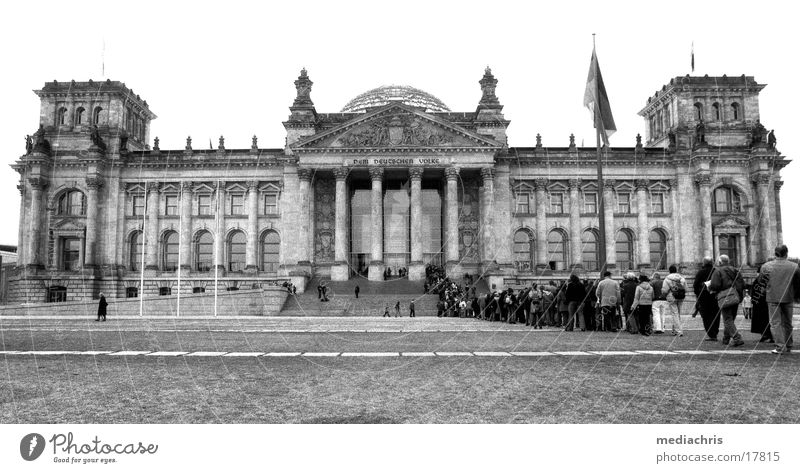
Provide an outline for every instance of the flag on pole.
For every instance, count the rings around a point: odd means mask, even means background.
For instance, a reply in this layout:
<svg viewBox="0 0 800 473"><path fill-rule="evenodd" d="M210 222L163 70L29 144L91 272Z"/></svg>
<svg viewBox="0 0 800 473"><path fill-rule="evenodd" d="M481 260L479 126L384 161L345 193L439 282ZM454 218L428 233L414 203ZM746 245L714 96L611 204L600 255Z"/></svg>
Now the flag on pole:
<svg viewBox="0 0 800 473"><path fill-rule="evenodd" d="M695 63L694 46L692 41L691 48L691 68L693 74L695 70Z"/></svg>
<svg viewBox="0 0 800 473"><path fill-rule="evenodd" d="M584 105L592 111L594 118L594 127L599 130L604 144L609 145L609 137L616 131L616 127L610 107L610 105L600 70L595 50L593 49L591 61L584 98Z"/></svg>

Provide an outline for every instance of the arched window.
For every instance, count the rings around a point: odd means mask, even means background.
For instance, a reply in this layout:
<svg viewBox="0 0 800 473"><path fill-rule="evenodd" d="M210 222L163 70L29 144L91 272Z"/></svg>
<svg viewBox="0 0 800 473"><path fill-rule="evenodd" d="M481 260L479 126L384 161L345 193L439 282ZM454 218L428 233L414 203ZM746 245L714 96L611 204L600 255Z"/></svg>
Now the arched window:
<svg viewBox="0 0 800 473"><path fill-rule="evenodd" d="M57 213L59 215L65 215L80 216L86 214L86 203L84 194L78 190L70 190L61 195L58 200Z"/></svg>
<svg viewBox="0 0 800 473"><path fill-rule="evenodd" d="M719 103L715 102L712 106L713 118L716 122L721 120L721 112Z"/></svg>
<svg viewBox="0 0 800 473"><path fill-rule="evenodd" d="M732 212L734 213L741 212L741 199L738 193L730 187L726 186L722 186L715 189L714 194L713 211L716 213L728 213Z"/></svg>
<svg viewBox="0 0 800 473"><path fill-rule="evenodd" d="M616 266L621 270L630 270L634 269L633 246L633 236L630 230L624 229L617 232L615 245L616 253Z"/></svg>
<svg viewBox="0 0 800 473"><path fill-rule="evenodd" d="M665 270L667 267L666 234L662 231L657 229L650 232L649 237L649 242L650 264L653 269L658 270Z"/></svg>
<svg viewBox="0 0 800 473"><path fill-rule="evenodd" d="M703 105L699 102L694 104L695 112L695 119L698 121L703 121Z"/></svg>
<svg viewBox="0 0 800 473"><path fill-rule="evenodd" d="M83 124L84 116L85 109L83 107L79 107L76 111L75 116L75 124L77 125L81 125Z"/></svg>
<svg viewBox="0 0 800 473"><path fill-rule="evenodd" d="M261 242L261 271L272 274L277 274L279 264L280 244L280 237L275 231L268 231L263 235Z"/></svg>
<svg viewBox="0 0 800 473"><path fill-rule="evenodd" d="M129 255L129 268L133 271L137 271L141 270L143 245L143 235L141 231L136 231L132 233L130 240Z"/></svg>
<svg viewBox="0 0 800 473"><path fill-rule="evenodd" d="M583 265L586 270L593 271L599 270L599 249L598 240L599 240L597 231L593 229L589 229L584 231L581 236L582 258Z"/></svg>
<svg viewBox="0 0 800 473"><path fill-rule="evenodd" d="M548 264L552 270L562 270L566 269L567 254L566 253L566 236L564 232L560 230L552 230L548 235Z"/></svg>
<svg viewBox="0 0 800 473"><path fill-rule="evenodd" d="M514 234L513 253L514 251L514 263L517 269L521 271L530 271L533 267L533 240L530 233L527 230L521 229Z"/></svg>
<svg viewBox="0 0 800 473"><path fill-rule="evenodd" d="M241 231L234 231L230 236L228 240L227 250L227 255L228 271L242 271L245 269L246 261L246 239L245 234Z"/></svg>
<svg viewBox="0 0 800 473"><path fill-rule="evenodd" d="M99 107L95 107L93 114L92 121L93 124L98 125L100 124L101 113L103 109L102 108L98 106Z"/></svg>
<svg viewBox="0 0 800 473"><path fill-rule="evenodd" d="M67 108L62 107L57 110L56 121L56 125L58 126L62 125L66 125Z"/></svg>
<svg viewBox="0 0 800 473"><path fill-rule="evenodd" d="M214 239L208 231L202 231L195 237L195 253L195 267L196 271L206 272L210 270L213 263L213 251Z"/></svg>
<svg viewBox="0 0 800 473"><path fill-rule="evenodd" d="M173 271L178 268L179 260L179 237L177 232L171 231L164 236L162 250L162 267L164 271Z"/></svg>
<svg viewBox="0 0 800 473"><path fill-rule="evenodd" d="M738 103L734 101L731 105L732 120L739 120L740 118L740 107Z"/></svg>

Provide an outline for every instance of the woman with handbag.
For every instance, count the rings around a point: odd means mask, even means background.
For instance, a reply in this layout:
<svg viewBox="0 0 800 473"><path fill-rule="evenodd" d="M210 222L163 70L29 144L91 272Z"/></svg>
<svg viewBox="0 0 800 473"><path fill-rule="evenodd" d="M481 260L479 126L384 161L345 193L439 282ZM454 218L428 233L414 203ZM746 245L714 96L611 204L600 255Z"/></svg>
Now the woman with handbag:
<svg viewBox="0 0 800 473"><path fill-rule="evenodd" d="M744 282L742 277L736 269L731 266L727 255L720 255L717 261L718 265L717 269L712 275L709 286L709 290L715 293L720 310L724 325L722 344L727 346L730 342L733 346L740 346L744 344L742 337L735 325L735 319L737 315L738 307L742 299L742 295L744 287Z"/></svg>
<svg viewBox="0 0 800 473"><path fill-rule="evenodd" d="M649 282L649 278L642 273L639 277L639 284L636 288L633 303L631 309L633 314L635 314L638 321L640 335L650 336L652 310L652 306L654 294L653 288Z"/></svg>

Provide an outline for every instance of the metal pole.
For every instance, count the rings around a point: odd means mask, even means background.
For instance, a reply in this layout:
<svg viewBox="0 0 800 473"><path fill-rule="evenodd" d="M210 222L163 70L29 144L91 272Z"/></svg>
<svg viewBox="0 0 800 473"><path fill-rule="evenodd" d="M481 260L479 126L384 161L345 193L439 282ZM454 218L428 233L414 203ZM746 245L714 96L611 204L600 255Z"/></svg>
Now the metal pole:
<svg viewBox="0 0 800 473"><path fill-rule="evenodd" d="M215 284L214 295L214 316L217 317L217 312L218 308L217 304L218 300L218 270L219 266L216 264L218 259L218 250L219 246L218 241L215 240L214 263L214 280ZM217 179L216 194L216 204L215 209L217 238L222 238L220 231L220 220L219 216L220 204L220 183Z"/></svg>
<svg viewBox="0 0 800 473"><path fill-rule="evenodd" d="M600 127L603 126L600 106L601 102L599 83L599 70L595 46L595 36L593 33L593 50L592 67L594 68L595 86L595 111L594 115L596 134L597 179L598 185L599 209L599 250L598 255L601 263L599 269L601 279L606 267L607 262L606 245L605 220L605 209L604 186L602 167L601 134Z"/></svg>
<svg viewBox="0 0 800 473"><path fill-rule="evenodd" d="M177 272L177 293L176 316L180 316L181 281L181 266L182 244L182 239L183 200L184 199L183 192L183 183L181 180L180 185L179 222L179 242Z"/></svg>
<svg viewBox="0 0 800 473"><path fill-rule="evenodd" d="M140 307L139 315L143 317L143 304L144 282L145 251L146 245L146 236L147 214L148 209L147 206L147 192L148 182L144 181L144 192L143 196L144 200L144 207L142 223L142 234L141 253L140 276L140 285L139 289Z"/></svg>

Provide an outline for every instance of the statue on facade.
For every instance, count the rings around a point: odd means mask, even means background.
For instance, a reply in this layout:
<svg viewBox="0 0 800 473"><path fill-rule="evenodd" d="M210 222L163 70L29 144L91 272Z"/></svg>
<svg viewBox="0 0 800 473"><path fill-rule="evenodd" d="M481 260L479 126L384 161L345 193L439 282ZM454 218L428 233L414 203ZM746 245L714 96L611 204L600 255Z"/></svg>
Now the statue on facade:
<svg viewBox="0 0 800 473"><path fill-rule="evenodd" d="M98 128L96 124L93 124L90 128L90 140L92 143L92 145L102 150L105 150L106 146L101 137Z"/></svg>
<svg viewBox="0 0 800 473"><path fill-rule="evenodd" d="M26 141L26 154L30 154L31 153L33 149L33 145L31 135L26 135L25 139Z"/></svg>
<svg viewBox="0 0 800 473"><path fill-rule="evenodd" d="M34 139L33 152L39 152L50 155L51 147L49 141L45 137L45 132L44 127L41 123L39 128L33 137Z"/></svg>
<svg viewBox="0 0 800 473"><path fill-rule="evenodd" d="M757 120L752 130L752 146L756 146L764 143L764 139L767 133L765 127L761 124L759 120Z"/></svg>
<svg viewBox="0 0 800 473"><path fill-rule="evenodd" d="M705 133L705 126L704 121L700 120L695 129L695 133L696 143L698 145L706 144Z"/></svg>
<svg viewBox="0 0 800 473"><path fill-rule="evenodd" d="M669 145L668 145L670 149L675 149L677 145L677 140L676 135L674 132L670 131L667 135L668 135L668 141Z"/></svg>
<svg viewBox="0 0 800 473"><path fill-rule="evenodd" d="M123 128L120 133L119 137L120 141L119 148L120 152L127 151L128 134Z"/></svg>
<svg viewBox="0 0 800 473"><path fill-rule="evenodd" d="M768 146L771 150L776 148L776 139L774 129L772 131L771 129L767 137Z"/></svg>

